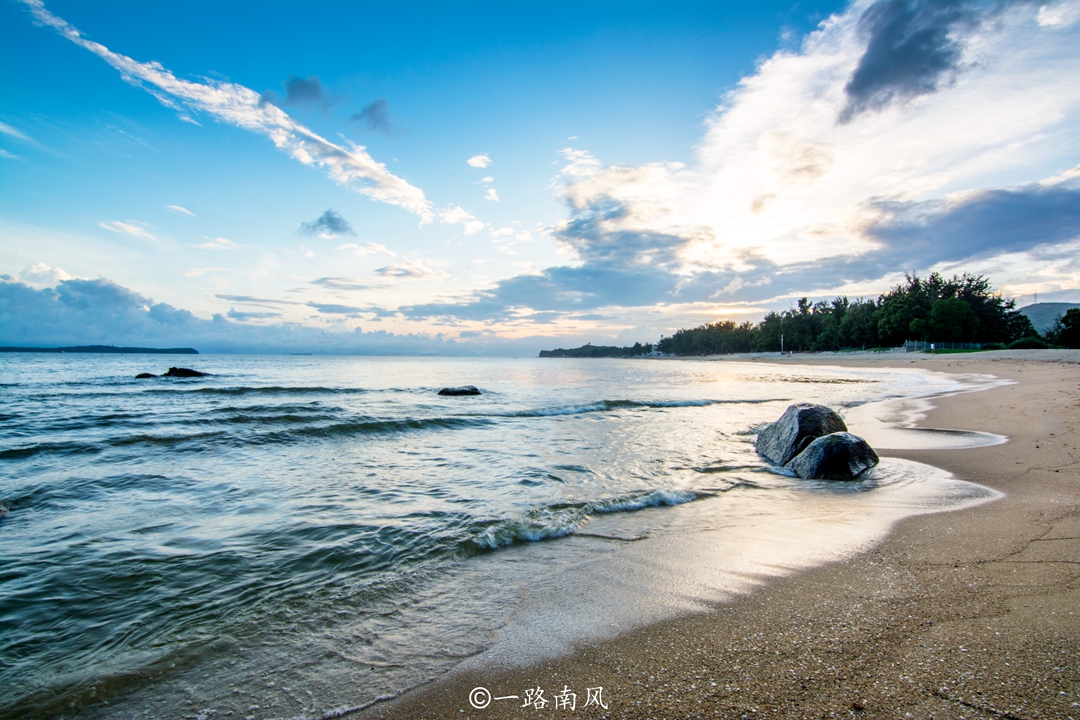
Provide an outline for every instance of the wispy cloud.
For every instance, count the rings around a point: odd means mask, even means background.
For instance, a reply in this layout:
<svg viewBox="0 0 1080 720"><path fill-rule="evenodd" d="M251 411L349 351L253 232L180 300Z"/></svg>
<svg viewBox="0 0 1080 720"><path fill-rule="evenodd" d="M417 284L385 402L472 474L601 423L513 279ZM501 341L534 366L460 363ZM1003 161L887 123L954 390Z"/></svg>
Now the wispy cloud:
<svg viewBox="0 0 1080 720"><path fill-rule="evenodd" d="M447 273L434 270L424 265L422 261L405 259L400 264L383 267L376 270L376 274L382 277L413 280L418 279L430 280L450 277Z"/></svg>
<svg viewBox="0 0 1080 720"><path fill-rule="evenodd" d="M481 154L468 158L467 164L475 168L487 168L492 162L490 158L487 154Z"/></svg>
<svg viewBox="0 0 1080 720"><path fill-rule="evenodd" d="M240 247L239 245L225 238L221 238L219 237L197 245L195 247L202 249L206 249L219 251L228 250L234 250Z"/></svg>
<svg viewBox="0 0 1080 720"><path fill-rule="evenodd" d="M282 313L270 311L266 312L238 311L231 308L227 314L228 318L241 322L247 322L253 320L264 320L278 318L282 317Z"/></svg>
<svg viewBox="0 0 1080 720"><path fill-rule="evenodd" d="M27 143L35 143L34 140L19 130L5 123L0 122L0 134L2 134Z"/></svg>
<svg viewBox="0 0 1080 720"><path fill-rule="evenodd" d="M181 206L175 205L165 205L166 209L174 213L194 217L195 215L193 212Z"/></svg>
<svg viewBox="0 0 1080 720"><path fill-rule="evenodd" d="M426 223L433 219L431 204L422 191L387 170L385 165L372 159L364 147L353 144L343 147L330 142L296 121L274 104L265 102L258 92L236 83L211 81L195 82L180 79L157 62L139 62L110 50L99 43L85 39L76 28L47 10L41 0L21 0L39 23L52 28L72 42L96 55L119 71L124 80L151 93L163 104L184 113L205 113L220 121L266 136L281 150L305 165L316 165L324 169L331 179L376 200L401 207L417 215Z"/></svg>
<svg viewBox="0 0 1080 720"><path fill-rule="evenodd" d="M283 300L247 295L223 294L214 294L216 298L238 303L251 305L262 306L294 305L301 304L295 301Z"/></svg>
<svg viewBox="0 0 1080 720"><path fill-rule="evenodd" d="M338 276L340 277L322 277L311 281L311 284L332 290L344 290L348 291L359 290L366 290L372 287L371 282L355 278Z"/></svg>
<svg viewBox="0 0 1080 720"><path fill-rule="evenodd" d="M344 315L350 317L358 317L364 310L363 308L339 304L329 303L321 303L312 301L305 304L313 308L318 312L323 314L338 315Z"/></svg>
<svg viewBox="0 0 1080 720"><path fill-rule="evenodd" d="M349 243L338 246L336 249L342 251L346 251L358 256L365 256L377 253L383 253L395 258L397 254L381 244L372 242L365 242L360 244Z"/></svg>
<svg viewBox="0 0 1080 720"><path fill-rule="evenodd" d="M120 221L105 221L98 223L101 228L117 233L150 239L156 239L156 237L139 225L144 225L130 220L126 222Z"/></svg>
<svg viewBox="0 0 1080 720"><path fill-rule="evenodd" d="M498 197L497 192L495 188L489 188L484 199L496 202L500 202L500 198Z"/></svg>
<svg viewBox="0 0 1080 720"><path fill-rule="evenodd" d="M302 223L298 230L300 234L330 239L338 238L344 235L356 235L351 226L340 214L329 208L316 220Z"/></svg>

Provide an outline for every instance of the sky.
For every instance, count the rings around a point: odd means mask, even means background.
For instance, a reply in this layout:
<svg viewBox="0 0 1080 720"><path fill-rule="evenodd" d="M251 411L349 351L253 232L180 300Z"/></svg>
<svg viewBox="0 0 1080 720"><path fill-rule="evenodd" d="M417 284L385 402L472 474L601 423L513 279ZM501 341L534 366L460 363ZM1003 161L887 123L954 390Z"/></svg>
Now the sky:
<svg viewBox="0 0 1080 720"><path fill-rule="evenodd" d="M544 348L655 341L662 334L716 320L754 321L801 298L874 297L911 274L979 272L1019 305L1080 298L1080 0L1048 2L873 0L841 2L183 2L4 0L0 10L0 345L193 346L205 351L481 354L533 354Z"/></svg>

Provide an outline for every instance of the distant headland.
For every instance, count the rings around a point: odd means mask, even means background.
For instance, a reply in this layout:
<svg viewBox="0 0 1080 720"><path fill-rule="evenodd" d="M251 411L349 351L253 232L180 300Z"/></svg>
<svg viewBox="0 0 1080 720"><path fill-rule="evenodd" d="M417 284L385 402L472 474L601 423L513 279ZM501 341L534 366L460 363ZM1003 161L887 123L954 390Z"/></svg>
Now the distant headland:
<svg viewBox="0 0 1080 720"><path fill-rule="evenodd" d="M0 347L0 352L49 353L94 353L117 354L179 354L192 355L199 354L198 350L191 348L157 348L123 347L104 345L89 345L87 346L53 347Z"/></svg>
<svg viewBox="0 0 1080 720"><path fill-rule="evenodd" d="M596 346L588 343L578 348L547 350L542 350L538 353L540 358L607 358L634 357L651 354L653 348L652 344L645 344L637 343L633 346L624 347L610 346Z"/></svg>

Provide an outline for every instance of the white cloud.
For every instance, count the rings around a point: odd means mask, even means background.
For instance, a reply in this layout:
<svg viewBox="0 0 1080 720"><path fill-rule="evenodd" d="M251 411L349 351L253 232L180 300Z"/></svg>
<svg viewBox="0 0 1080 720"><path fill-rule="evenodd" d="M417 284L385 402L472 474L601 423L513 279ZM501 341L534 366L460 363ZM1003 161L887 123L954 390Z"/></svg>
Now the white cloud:
<svg viewBox="0 0 1080 720"><path fill-rule="evenodd" d="M34 141L28 136L17 129L5 123L0 122L0 134L6 135L13 138L26 142L34 143Z"/></svg>
<svg viewBox="0 0 1080 720"><path fill-rule="evenodd" d="M873 252L879 245L863 229L882 218L879 200L917 202L946 197L950 193L1027 183L1062 171L1062 157L1072 166L1080 151L1080 40L1073 29L1062 31L1061 20L1077 3L1036 8L1018 4L975 28L963 38L955 83L943 80L934 92L862 111L846 123L837 121L849 100L845 90L868 45L858 23L870 3L864 1L829 19L805 40L800 52L780 51L760 65L756 73L743 79L709 120L693 166L666 163L629 167L605 165L586 151L567 148L561 193L577 218L588 216L599 232L669 233L683 274L718 269L739 270L747 253L781 266Z"/></svg>
<svg viewBox="0 0 1080 720"><path fill-rule="evenodd" d="M336 249L342 251L349 251L353 254L359 256L365 256L377 253L383 253L395 258L397 254L390 250L384 245L372 242L366 242L359 244L349 243L338 246Z"/></svg>
<svg viewBox="0 0 1080 720"><path fill-rule="evenodd" d="M449 277L447 273L434 270L428 267L420 260L404 259L400 264L383 267L376 270L376 274L382 277L404 279L418 279L431 280Z"/></svg>
<svg viewBox="0 0 1080 720"><path fill-rule="evenodd" d="M479 183L490 183L494 181L494 178L491 176L486 176L480 180Z"/></svg>
<svg viewBox="0 0 1080 720"><path fill-rule="evenodd" d="M239 247L237 244L227 239L218 237L204 243L196 245L197 248L221 251L222 250L234 250Z"/></svg>
<svg viewBox="0 0 1080 720"><path fill-rule="evenodd" d="M1068 27L1080 19L1080 2L1056 2L1058 3L1044 5L1039 9L1037 17L1038 25L1046 27Z"/></svg>
<svg viewBox="0 0 1080 720"><path fill-rule="evenodd" d="M99 226L112 232L150 239L157 239L150 233L138 225L144 225L135 221L129 221L125 222L119 221L112 221L104 222L99 222Z"/></svg>
<svg viewBox="0 0 1080 720"><path fill-rule="evenodd" d="M475 168L487 168L492 162L490 158L487 154L481 154L472 157L467 160L467 164Z"/></svg>
<svg viewBox="0 0 1080 720"><path fill-rule="evenodd" d="M175 213L193 217L196 215L189 210L181 206L175 205L166 205L165 207L170 211Z"/></svg>
<svg viewBox="0 0 1080 720"><path fill-rule="evenodd" d="M496 202L500 202L500 198L498 197L497 192L495 188L489 188L487 194L484 196L486 200L488 200Z"/></svg>
<svg viewBox="0 0 1080 720"><path fill-rule="evenodd" d="M482 230L487 226L483 222L478 220L470 213L459 206L449 207L439 213L439 218L442 223L447 224L460 224L464 225L464 235L472 235Z"/></svg>
<svg viewBox="0 0 1080 720"><path fill-rule="evenodd" d="M76 28L46 10L41 0L20 0L27 5L37 21L54 29L65 38L96 55L120 72L124 80L151 93L163 104L181 112L181 117L186 117L185 111L208 113L216 119L267 136L278 148L304 164L321 166L332 180L376 200L401 207L420 216L425 223L432 220L431 204L420 189L389 172L384 164L373 160L364 147L350 143L345 147L334 144L297 122L275 105L262 101L259 93L239 84L221 81L193 82L179 79L156 61L142 63L111 51L103 45L83 38Z"/></svg>
<svg viewBox="0 0 1080 720"><path fill-rule="evenodd" d="M11 153L4 149L0 147L0 157L8 159L19 160L23 159L22 157Z"/></svg>
<svg viewBox="0 0 1080 720"><path fill-rule="evenodd" d="M62 269L58 267L51 267L44 263L40 262L31 265L24 269L19 275L19 279L26 283L33 285L54 286L62 281L72 279L72 276Z"/></svg>

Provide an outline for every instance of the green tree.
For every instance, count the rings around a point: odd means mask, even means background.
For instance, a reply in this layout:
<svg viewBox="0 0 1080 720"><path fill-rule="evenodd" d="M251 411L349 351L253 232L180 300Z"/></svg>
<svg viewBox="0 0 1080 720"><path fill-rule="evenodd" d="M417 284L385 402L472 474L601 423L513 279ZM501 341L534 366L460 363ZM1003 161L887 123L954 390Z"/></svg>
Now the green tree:
<svg viewBox="0 0 1080 720"><path fill-rule="evenodd" d="M1047 334L1047 339L1056 344L1075 349L1080 348L1080 309L1072 308L1056 320L1054 326Z"/></svg>
<svg viewBox="0 0 1080 720"><path fill-rule="evenodd" d="M952 342L970 342L975 340L980 323L971 306L963 300L954 297L938 299L932 306L929 317L929 335L930 339Z"/></svg>
<svg viewBox="0 0 1080 720"><path fill-rule="evenodd" d="M849 305L840 324L841 340L842 347L875 347L879 346L878 332L881 310L877 302L857 300Z"/></svg>

